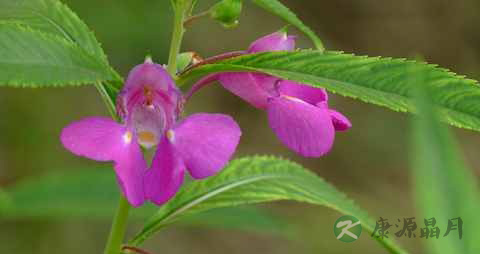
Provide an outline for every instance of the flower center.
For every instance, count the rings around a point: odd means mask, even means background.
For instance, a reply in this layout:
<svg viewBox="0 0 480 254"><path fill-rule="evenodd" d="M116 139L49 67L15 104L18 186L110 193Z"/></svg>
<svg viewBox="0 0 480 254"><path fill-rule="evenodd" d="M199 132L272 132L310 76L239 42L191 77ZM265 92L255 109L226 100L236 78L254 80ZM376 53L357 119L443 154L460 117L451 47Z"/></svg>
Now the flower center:
<svg viewBox="0 0 480 254"><path fill-rule="evenodd" d="M133 126L135 130L138 141L139 144L146 148L150 148L158 144L163 133L166 127L165 116L165 112L158 106L154 104L149 104L147 99L145 103L140 103L134 107L131 118Z"/></svg>
<svg viewBox="0 0 480 254"><path fill-rule="evenodd" d="M156 139L156 137L154 133L147 131L143 131L138 133L138 139L140 143L145 143L143 144L150 143L155 143Z"/></svg>

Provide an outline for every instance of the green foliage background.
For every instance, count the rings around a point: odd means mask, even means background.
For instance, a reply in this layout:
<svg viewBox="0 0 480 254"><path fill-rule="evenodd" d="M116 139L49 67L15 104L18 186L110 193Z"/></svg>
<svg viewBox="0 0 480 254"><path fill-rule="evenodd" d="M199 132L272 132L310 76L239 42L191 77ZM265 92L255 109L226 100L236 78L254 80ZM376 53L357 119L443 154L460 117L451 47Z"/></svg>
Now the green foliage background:
<svg viewBox="0 0 480 254"><path fill-rule="evenodd" d="M197 94L187 107L187 113L200 111L229 113L238 120L244 132L237 156L256 154L274 153L294 160L311 169L354 199L374 217L382 216L394 221L415 215L412 198L408 158L411 147L408 143L409 116L334 95L331 100L335 108L349 116L355 126L348 132L338 134L334 148L329 156L319 159L301 159L282 146L268 127L265 115L218 87L212 86ZM464 0L455 2L430 0L386 1L295 1L282 1L293 10L323 38L326 48L353 52L360 55L403 57L413 58L421 54L428 61L476 79L480 79L480 36L478 12L480 5L476 0ZM94 86L80 88L24 89L2 88L0 95L0 186L9 186L28 177L38 177L50 171L68 172L90 167L98 168L98 163L73 156L61 147L58 136L62 127L74 120L87 116L108 114ZM155 253L296 253L386 253L383 249L365 235L358 241L348 244L335 240L331 226L341 214L325 208L290 202L281 202L265 206L286 219L293 236L288 242L281 234L248 233L218 228L210 230L200 226L173 226L148 242L145 247ZM171 14L168 1L132 0L120 1L64 0L93 30L113 65L124 75L134 65L142 61L145 54L150 53L157 62L166 62L171 25ZM58 219L47 218L37 219L0 220L0 245L3 253L99 253L103 246L111 220L100 216L87 219L62 217ZM231 50L244 49L257 37L279 29L286 23L247 2L237 30L226 30L209 20L201 20L188 30L183 49L197 51L205 57ZM455 129L468 164L479 170L478 146L480 141L478 133ZM420 245L428 241L402 238L400 242L413 253L422 253ZM305 36L299 36L299 47L313 47ZM131 233L135 233L143 221L137 218L137 223L132 223ZM199 11L214 1L199 1ZM420 224L424 218L416 218Z"/></svg>

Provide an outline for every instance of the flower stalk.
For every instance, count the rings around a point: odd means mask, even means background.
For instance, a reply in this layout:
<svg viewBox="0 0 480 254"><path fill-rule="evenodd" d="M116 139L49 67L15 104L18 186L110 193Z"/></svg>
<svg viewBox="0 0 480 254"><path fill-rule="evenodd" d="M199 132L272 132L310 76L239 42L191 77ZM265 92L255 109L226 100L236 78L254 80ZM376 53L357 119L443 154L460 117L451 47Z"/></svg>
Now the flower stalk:
<svg viewBox="0 0 480 254"><path fill-rule="evenodd" d="M129 211L131 206L121 193L119 196L119 202L112 224L106 246L104 250L104 254L119 254L121 251L121 247L125 233ZM106 91L104 86L100 83L96 83L95 85L100 94L112 118L118 121L118 118L116 114L115 104L108 95Z"/></svg>
<svg viewBox="0 0 480 254"><path fill-rule="evenodd" d="M112 224L106 246L103 254L119 254L121 251L121 247L125 233L129 211L131 206L121 193L119 196L119 202ZM101 83L96 83L95 85L99 92L109 112L113 119L118 120L116 113L115 104L108 95L104 87Z"/></svg>
<svg viewBox="0 0 480 254"><path fill-rule="evenodd" d="M121 194L119 203L112 225L107 243L104 254L120 254L123 240L126 230L128 216L131 205L128 202Z"/></svg>
<svg viewBox="0 0 480 254"><path fill-rule="evenodd" d="M184 22L185 14L190 4L189 4L191 0L179 0L173 3L174 13L174 20L172 36L170 47L168 62L167 70L172 77L176 77L176 67L177 57L180 51L181 44L185 30L184 27Z"/></svg>
<svg viewBox="0 0 480 254"><path fill-rule="evenodd" d="M131 206L121 193L119 196L119 203L114 217L105 249L103 254L119 254L121 251L121 247L125 233L129 211ZM112 118L118 121L118 118L116 114L115 103L108 95L103 84L99 83L94 83L101 96Z"/></svg>

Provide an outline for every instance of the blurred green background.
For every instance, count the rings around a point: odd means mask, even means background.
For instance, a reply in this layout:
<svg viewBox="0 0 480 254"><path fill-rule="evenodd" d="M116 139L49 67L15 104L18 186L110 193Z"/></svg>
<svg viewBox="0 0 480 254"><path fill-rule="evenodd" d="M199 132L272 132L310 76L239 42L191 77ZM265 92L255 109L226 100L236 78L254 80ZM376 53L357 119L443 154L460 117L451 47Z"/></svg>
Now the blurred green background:
<svg viewBox="0 0 480 254"><path fill-rule="evenodd" d="M241 124L243 136L236 156L271 153L291 159L314 171L348 195L375 218L382 217L392 220L415 216L412 198L408 162L409 150L409 115L397 113L349 99L332 95L331 104L351 119L353 127L349 132L337 134L335 146L327 156L317 159L302 159L281 145L267 125L265 113L256 110L218 86L211 86L196 94L186 108L187 114L194 112L223 112L231 115ZM300 1L288 0L283 2L299 15L324 41L327 48L364 55L414 58L419 55L431 62L476 79L480 79L480 2L476 0L426 0L382 1L374 0ZM93 85L79 88L35 89L0 88L0 187L8 187L25 178L34 178L52 171L72 171L83 167L98 166L96 162L74 156L61 147L58 137L63 126L85 116L108 114ZM282 236L197 226L172 226L147 242L145 247L153 253L200 253L387 253L366 234L353 244L336 241L331 227L340 214L329 209L290 202L262 205L284 219L296 233L292 240ZM94 31L114 67L124 75L149 52L158 63L166 63L171 30L171 12L168 0L100 0L64 0ZM57 219L0 220L0 253L101 253L110 227L110 220L87 218L61 218ZM233 30L226 30L212 20L202 19L193 24L187 32L183 46L183 51L195 51L205 57L228 51L245 49L254 39L282 28L285 23L246 0L239 27ZM478 170L480 135L469 131L455 130L469 165ZM413 253L422 253L422 245L426 240L404 238L399 241ZM204 10L216 1L199 0L197 11ZM310 42L299 34L297 47L311 47ZM142 224L141 219L131 222L130 233L136 232ZM292 28L289 33L298 33ZM417 217L417 223L424 219Z"/></svg>

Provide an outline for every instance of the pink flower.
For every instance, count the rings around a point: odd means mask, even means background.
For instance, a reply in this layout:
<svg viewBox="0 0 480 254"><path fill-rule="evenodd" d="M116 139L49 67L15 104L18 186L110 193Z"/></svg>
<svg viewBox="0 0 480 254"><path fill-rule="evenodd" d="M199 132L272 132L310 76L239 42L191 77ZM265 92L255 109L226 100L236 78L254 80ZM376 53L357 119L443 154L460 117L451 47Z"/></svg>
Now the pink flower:
<svg viewBox="0 0 480 254"><path fill-rule="evenodd" d="M310 157L319 157L330 151L334 141L335 131L345 131L351 127L350 121L340 113L328 107L328 96L325 90L292 81L284 80L266 74L245 72L233 72L213 74L197 82L188 93L187 98L203 86L217 80L225 88L257 108L267 111L269 125L278 137L287 147L303 156ZM295 36L289 36L284 32L276 32L259 39L252 43L245 54L267 51L290 51L295 49Z"/></svg>
<svg viewBox="0 0 480 254"><path fill-rule="evenodd" d="M133 206L141 206L147 199L158 205L165 203L175 195L183 182L185 170L189 171L193 178L200 179L213 175L223 168L234 152L241 136L241 132L235 121L228 115L199 113L178 121L183 101L182 95L169 75L162 66L154 63L147 59L144 63L137 66L130 72L124 87L117 97L117 112L124 122L118 123L108 118L100 117L91 117L75 122L64 128L61 134L61 140L66 149L77 155L100 161L113 161L117 179L124 195ZM158 146L152 163L149 169L140 147L148 148Z"/></svg>

